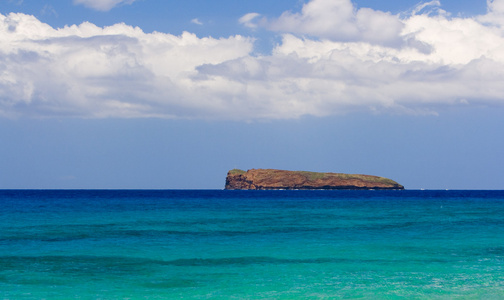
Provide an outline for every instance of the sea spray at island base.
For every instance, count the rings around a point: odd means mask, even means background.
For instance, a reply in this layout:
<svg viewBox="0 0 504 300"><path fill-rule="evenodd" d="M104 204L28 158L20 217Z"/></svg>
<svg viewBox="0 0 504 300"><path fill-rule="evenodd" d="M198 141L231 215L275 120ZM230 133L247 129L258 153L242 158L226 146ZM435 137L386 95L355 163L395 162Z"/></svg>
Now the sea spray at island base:
<svg viewBox="0 0 504 300"><path fill-rule="evenodd" d="M229 190L201 191L113 191L12 191L0 191L0 294L3 299L113 299L228 298L247 299L358 298L375 299L410 298L504 298L502 271L504 265L504 191L245 191Z"/></svg>

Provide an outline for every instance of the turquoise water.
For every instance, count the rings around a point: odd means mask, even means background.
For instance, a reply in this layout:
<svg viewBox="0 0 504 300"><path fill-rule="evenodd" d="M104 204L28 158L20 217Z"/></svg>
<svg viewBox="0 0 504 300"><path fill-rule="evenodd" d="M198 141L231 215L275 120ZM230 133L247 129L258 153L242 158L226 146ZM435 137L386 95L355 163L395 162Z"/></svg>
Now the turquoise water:
<svg viewBox="0 0 504 300"><path fill-rule="evenodd" d="M504 299L504 191L189 191L113 191L0 191L0 299L345 299L349 298L370 299Z"/></svg>

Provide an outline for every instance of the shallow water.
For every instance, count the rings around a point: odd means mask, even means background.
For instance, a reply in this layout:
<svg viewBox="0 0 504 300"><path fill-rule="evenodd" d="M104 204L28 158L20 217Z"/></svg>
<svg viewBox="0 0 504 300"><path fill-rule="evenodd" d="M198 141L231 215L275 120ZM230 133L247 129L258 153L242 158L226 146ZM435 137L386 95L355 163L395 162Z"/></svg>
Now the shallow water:
<svg viewBox="0 0 504 300"><path fill-rule="evenodd" d="M324 298L401 299L504 298L504 191L201 191L197 190L139 191L128 190L114 191L26 191L0 191L0 299L164 299L178 298L193 299L317 299Z"/></svg>

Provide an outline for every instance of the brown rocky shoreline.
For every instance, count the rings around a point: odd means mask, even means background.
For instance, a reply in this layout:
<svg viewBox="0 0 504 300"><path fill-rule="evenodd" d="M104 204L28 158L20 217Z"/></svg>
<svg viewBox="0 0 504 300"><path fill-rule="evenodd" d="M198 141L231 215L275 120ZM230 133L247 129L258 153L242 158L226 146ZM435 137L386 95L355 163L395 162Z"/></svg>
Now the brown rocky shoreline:
<svg viewBox="0 0 504 300"><path fill-rule="evenodd" d="M228 171L225 188L227 190L295 190L299 189L304 190L336 190L340 189L359 190L401 190L405 187L390 179L378 176L354 174L334 173L327 173L300 171L291 171L271 169L253 169L246 171L236 169Z"/></svg>

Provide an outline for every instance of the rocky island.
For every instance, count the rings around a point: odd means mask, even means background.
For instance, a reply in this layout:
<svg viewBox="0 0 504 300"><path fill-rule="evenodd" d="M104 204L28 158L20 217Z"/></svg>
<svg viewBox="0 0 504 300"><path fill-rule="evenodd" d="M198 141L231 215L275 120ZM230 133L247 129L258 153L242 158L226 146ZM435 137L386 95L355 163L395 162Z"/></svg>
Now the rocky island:
<svg viewBox="0 0 504 300"><path fill-rule="evenodd" d="M364 190L376 189L385 190L396 189L394 190L404 189L404 187L391 179L377 176L353 174L333 173L327 173L300 171L291 171L271 169L253 169L246 171L234 169L227 173L225 189L228 190L295 190L299 189L308 190L334 190L341 189Z"/></svg>

